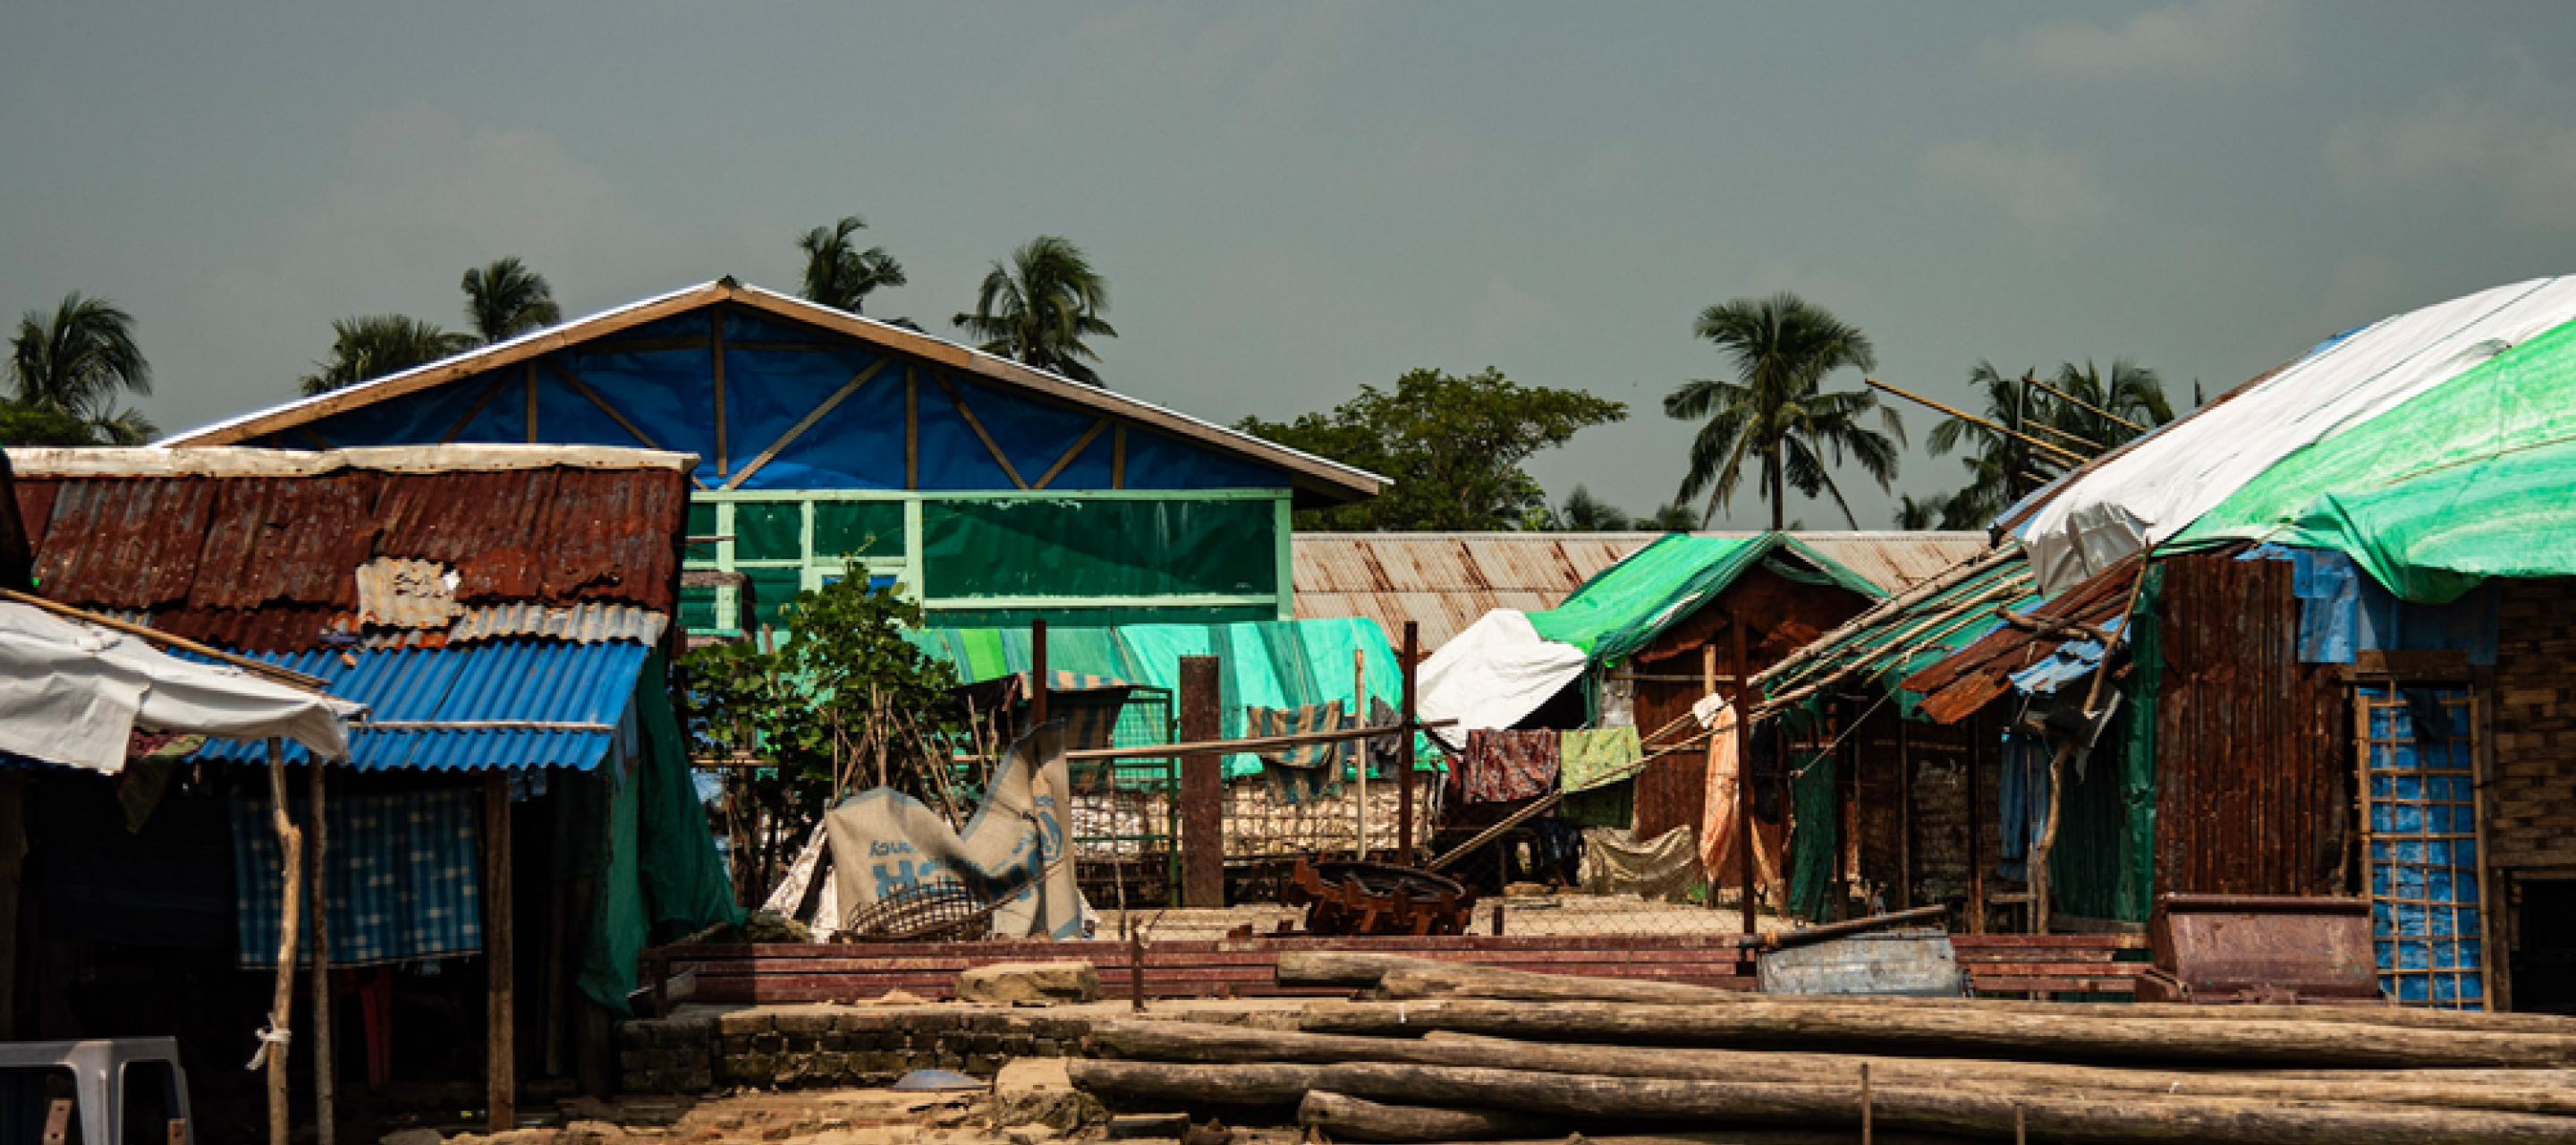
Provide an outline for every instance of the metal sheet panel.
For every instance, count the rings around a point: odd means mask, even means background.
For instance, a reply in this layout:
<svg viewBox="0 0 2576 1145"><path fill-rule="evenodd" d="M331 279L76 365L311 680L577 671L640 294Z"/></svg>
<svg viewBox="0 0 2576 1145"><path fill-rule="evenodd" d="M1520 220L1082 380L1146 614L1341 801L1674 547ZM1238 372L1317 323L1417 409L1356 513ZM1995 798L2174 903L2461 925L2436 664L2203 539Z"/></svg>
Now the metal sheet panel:
<svg viewBox="0 0 2576 1145"><path fill-rule="evenodd" d="M106 479L63 483L57 488L44 541L37 553L36 568L40 591L51 599L71 604L119 607L149 607L186 600L197 574L201 545L220 495L216 483L196 480Z"/></svg>
<svg viewBox="0 0 2576 1145"><path fill-rule="evenodd" d="M313 477L263 477L220 480L174 478L162 480L209 485L221 493L206 529L187 602L194 608L251 608L279 602L348 607L357 602L353 571L368 560L378 536L373 508L378 475L361 471L346 471ZM167 540L174 545L187 544L192 534L175 532Z"/></svg>
<svg viewBox="0 0 2576 1145"><path fill-rule="evenodd" d="M351 727L352 765L361 770L427 769L432 770L560 768L588 771L602 762L640 678L649 648L622 641L587 644L515 639L461 646L350 651L321 650L260 654L258 658L326 679L333 694L370 705L366 720ZM265 747L256 742L212 741L192 759L223 762L259 762ZM573 727L374 727L422 722L581 725ZM288 745L289 762L304 759L301 746Z"/></svg>

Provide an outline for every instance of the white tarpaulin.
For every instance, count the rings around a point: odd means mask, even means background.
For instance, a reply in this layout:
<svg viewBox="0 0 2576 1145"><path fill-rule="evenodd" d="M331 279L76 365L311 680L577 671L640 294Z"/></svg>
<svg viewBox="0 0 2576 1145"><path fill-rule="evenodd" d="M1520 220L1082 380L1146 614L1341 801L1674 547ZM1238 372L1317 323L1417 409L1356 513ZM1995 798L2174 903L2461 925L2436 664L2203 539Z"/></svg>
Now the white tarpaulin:
<svg viewBox="0 0 2576 1145"><path fill-rule="evenodd" d="M123 770L130 731L139 723L158 730L240 740L291 738L324 758L347 758L346 720L362 706L262 680L233 667L207 665L166 655L137 638L65 619L26 604L0 603L0 748L46 762L113 774Z"/></svg>
<svg viewBox="0 0 2576 1145"><path fill-rule="evenodd" d="M1463 742L1465 730L1510 728L1581 676L1588 659L1584 649L1540 637L1524 612L1499 608L1489 612L1427 657L1419 669L1417 711L1425 722L1455 718L1457 725L1433 731L1454 748Z"/></svg>
<svg viewBox="0 0 2576 1145"><path fill-rule="evenodd" d="M2034 514L2021 532L2043 591L2059 593L2142 549L2167 540L2263 472L2308 444L2382 412L2533 336L2576 318L2576 279L2551 277L2500 287L2382 320L2307 356L2205 413L2177 422L2067 485Z"/></svg>
<svg viewBox="0 0 2576 1145"><path fill-rule="evenodd" d="M897 894L924 885L952 883L985 900L1002 902L993 917L995 938L1088 938L1096 918L1079 892L1067 845L1064 817L1070 789L1061 721L1050 721L1015 742L991 780L985 799L961 832L919 800L890 788L875 788L852 795L825 815L838 908L845 921Z"/></svg>

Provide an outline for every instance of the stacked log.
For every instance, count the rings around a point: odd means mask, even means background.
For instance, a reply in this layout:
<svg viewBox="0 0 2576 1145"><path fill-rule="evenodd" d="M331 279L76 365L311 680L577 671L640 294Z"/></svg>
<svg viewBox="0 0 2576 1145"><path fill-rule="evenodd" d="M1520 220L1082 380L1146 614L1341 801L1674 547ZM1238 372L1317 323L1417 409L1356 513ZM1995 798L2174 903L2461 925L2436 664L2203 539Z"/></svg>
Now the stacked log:
<svg viewBox="0 0 2576 1145"><path fill-rule="evenodd" d="M1096 1024L1092 1048L1106 1058L1071 1063L1073 1081L1115 1107L1294 1106L1300 1123L1323 1139L1378 1142L1638 1139L1638 1144L1852 1140L1856 1130L1888 1143L1971 1140L2293 1142L2332 1144L2576 1141L2576 1019L2342 1007L2085 1005L1945 999L1770 997L1666 983L1599 981L1320 951L1281 960L1282 983L1364 985L1375 997L1310 1005L1293 1032L1161 1022Z"/></svg>

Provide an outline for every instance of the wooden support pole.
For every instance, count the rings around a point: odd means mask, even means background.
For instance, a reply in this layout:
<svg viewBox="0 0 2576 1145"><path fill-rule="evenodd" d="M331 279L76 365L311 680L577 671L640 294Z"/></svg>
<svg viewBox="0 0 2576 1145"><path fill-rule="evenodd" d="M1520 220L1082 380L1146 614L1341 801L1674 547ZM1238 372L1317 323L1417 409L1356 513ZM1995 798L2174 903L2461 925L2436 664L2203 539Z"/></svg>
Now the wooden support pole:
<svg viewBox="0 0 2576 1145"><path fill-rule="evenodd" d="M1399 747L1398 790L1398 836L1395 852L1397 865L1411 866L1416 860L1414 789L1416 781L1413 738L1418 717L1417 675L1419 658L1417 621L1404 621L1400 654L1401 704L1401 723L1406 741Z"/></svg>
<svg viewBox="0 0 2576 1145"><path fill-rule="evenodd" d="M319 757L310 758L309 824L312 878L310 897L313 943L310 987L313 995L312 1042L317 1134L319 1145L333 1145L335 1138L335 1083L333 1053L328 916L328 849L326 819L325 766Z"/></svg>
<svg viewBox="0 0 2576 1145"><path fill-rule="evenodd" d="M1970 745L1967 776L1968 830L1967 849L1969 898L1966 929L1969 934L1986 934L1987 899L1986 892L1982 769L1991 732L1982 713L1969 718Z"/></svg>
<svg viewBox="0 0 2576 1145"><path fill-rule="evenodd" d="M730 469L726 391L726 358L724 324L725 308L717 305L709 310L713 421L716 475L720 478L728 477Z"/></svg>
<svg viewBox="0 0 2576 1145"><path fill-rule="evenodd" d="M1181 764L1182 833L1184 905L1188 907L1222 908L1225 904L1222 823L1222 756L1202 753L1184 757ZM1179 695L1183 740L1208 741L1221 733L1221 698L1220 663L1216 657L1182 657L1179 661Z"/></svg>
<svg viewBox="0 0 2576 1145"><path fill-rule="evenodd" d="M1356 750L1355 836L1353 858L1357 861L1366 861L1368 854L1367 821L1367 784L1372 752L1373 741L1361 741ZM1356 726L1366 727L1368 723L1367 698L1365 686L1365 650L1353 649L1354 673L1352 717Z"/></svg>
<svg viewBox="0 0 2576 1145"><path fill-rule="evenodd" d="M512 849L508 783L505 777L494 773L484 785L484 938L487 972L487 1083L488 1127L493 1134L515 1129L515 964L512 889Z"/></svg>
<svg viewBox="0 0 2576 1145"><path fill-rule="evenodd" d="M271 1145L288 1145L290 1137L288 1047L302 896L302 838L289 813L282 740L272 736L267 742L273 826L279 836L283 886L279 951L269 1026L261 1032L261 1057L264 1061L268 1093L268 1116Z"/></svg>
<svg viewBox="0 0 2576 1145"><path fill-rule="evenodd" d="M0 775L0 1043L18 1039L15 1017L17 1008L18 907L26 837L25 782L19 774Z"/></svg>
<svg viewBox="0 0 2576 1145"><path fill-rule="evenodd" d="M1736 682L1732 707L1734 716L1733 745L1736 761L1739 878L1740 884L1740 930L1745 935L1755 934L1758 926L1758 889L1756 880L1757 822L1754 813L1755 801L1750 754L1751 695L1743 626L1730 616L1729 623L1733 674ZM1715 751L1714 736L1709 750Z"/></svg>

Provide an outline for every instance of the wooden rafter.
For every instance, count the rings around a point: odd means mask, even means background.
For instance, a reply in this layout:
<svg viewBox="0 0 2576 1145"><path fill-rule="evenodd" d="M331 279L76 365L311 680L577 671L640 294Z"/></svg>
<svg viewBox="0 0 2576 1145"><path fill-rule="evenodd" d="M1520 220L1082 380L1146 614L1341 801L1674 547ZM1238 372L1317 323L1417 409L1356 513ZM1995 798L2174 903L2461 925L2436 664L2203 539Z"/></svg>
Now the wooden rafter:
<svg viewBox="0 0 2576 1145"><path fill-rule="evenodd" d="M1127 426L1121 423L1114 427L1113 434L1111 472L1111 486L1113 490L1124 489L1124 473L1127 451Z"/></svg>
<svg viewBox="0 0 2576 1145"><path fill-rule="evenodd" d="M905 489L914 491L919 488L918 472L919 452L918 385L914 370L907 365L904 378L905 472Z"/></svg>
<svg viewBox="0 0 2576 1145"><path fill-rule="evenodd" d="M532 360L526 363L524 374L525 404L525 434L527 443L536 444L539 440L539 419L536 363Z"/></svg>
<svg viewBox="0 0 2576 1145"><path fill-rule="evenodd" d="M557 359L546 359L546 366L564 384L603 412L647 448L659 450L663 447L620 411L614 407Z"/></svg>
<svg viewBox="0 0 2576 1145"><path fill-rule="evenodd" d="M880 359L861 370L789 428L753 459L726 481L724 489L735 489L826 415L868 383L892 361L889 357Z"/></svg>
<svg viewBox="0 0 2576 1145"><path fill-rule="evenodd" d="M1111 425L1105 418L1097 421L1070 446L1030 488L1044 489Z"/></svg>
<svg viewBox="0 0 2576 1145"><path fill-rule="evenodd" d="M1017 488L1023 490L1030 489L1028 482L1022 478L1011 461L979 420L943 371L935 369L931 372L940 388L990 454Z"/></svg>
<svg viewBox="0 0 2576 1145"><path fill-rule="evenodd" d="M713 420L716 474L720 478L727 477L729 466L727 427L724 323L725 307L718 305L710 310L710 335L709 344L712 367Z"/></svg>
<svg viewBox="0 0 2576 1145"><path fill-rule="evenodd" d="M440 439L440 445L454 442L474 419L478 417L506 386L507 374L496 374L489 385Z"/></svg>

